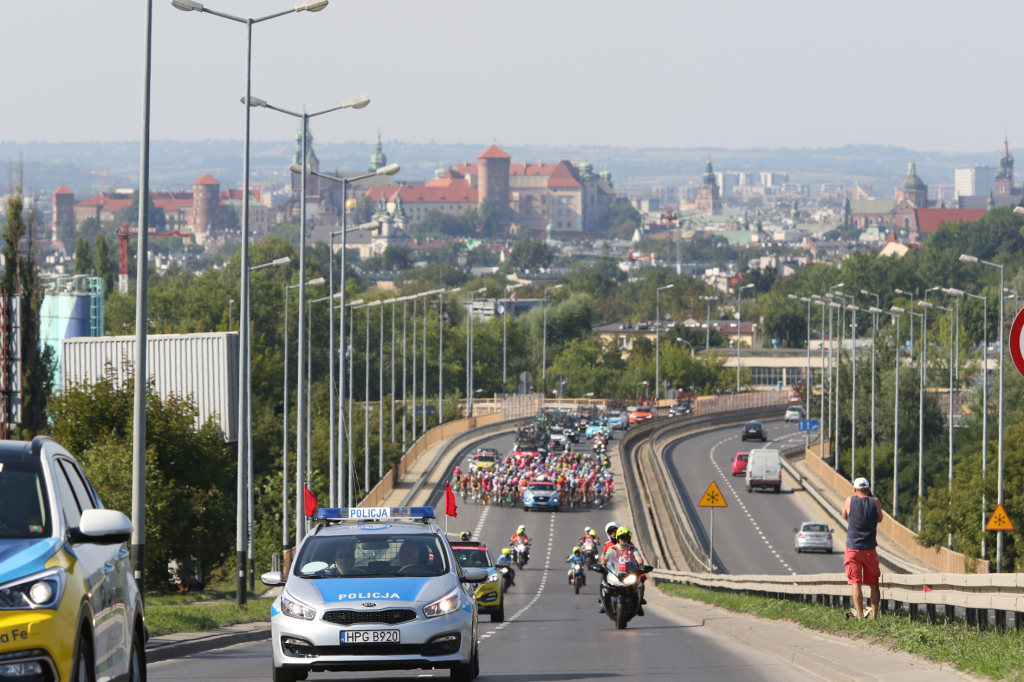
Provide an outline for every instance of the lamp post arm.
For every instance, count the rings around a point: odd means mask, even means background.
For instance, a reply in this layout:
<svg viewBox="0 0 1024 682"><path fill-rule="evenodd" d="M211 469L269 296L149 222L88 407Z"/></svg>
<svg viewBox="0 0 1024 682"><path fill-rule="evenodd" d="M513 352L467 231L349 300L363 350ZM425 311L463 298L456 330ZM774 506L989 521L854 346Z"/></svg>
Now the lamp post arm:
<svg viewBox="0 0 1024 682"><path fill-rule="evenodd" d="M262 17L250 20L253 23L261 23L261 22L296 12L294 8L282 11ZM204 11L210 11L205 8L204 6Z"/></svg>
<svg viewBox="0 0 1024 682"><path fill-rule="evenodd" d="M294 112L269 104L265 104L265 108L270 109L298 118L303 118L304 116L303 114Z"/></svg>
<svg viewBox="0 0 1024 682"><path fill-rule="evenodd" d="M252 21L252 24L262 20L252 20L239 17L229 14L217 11L204 6L201 11L216 16L240 23L246 24ZM282 13L290 13L295 10L288 10Z"/></svg>

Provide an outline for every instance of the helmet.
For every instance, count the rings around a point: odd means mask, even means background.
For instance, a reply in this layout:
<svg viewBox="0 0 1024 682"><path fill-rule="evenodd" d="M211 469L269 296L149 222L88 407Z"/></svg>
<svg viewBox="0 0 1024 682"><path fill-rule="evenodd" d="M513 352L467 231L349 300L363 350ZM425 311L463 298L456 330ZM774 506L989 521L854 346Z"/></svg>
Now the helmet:
<svg viewBox="0 0 1024 682"><path fill-rule="evenodd" d="M580 552L580 547L576 546L572 550L574 554Z"/></svg>
<svg viewBox="0 0 1024 682"><path fill-rule="evenodd" d="M595 530L591 529L588 534L591 537L595 537L596 539L597 534Z"/></svg>
<svg viewBox="0 0 1024 682"><path fill-rule="evenodd" d="M626 526L620 526L615 533L615 538L618 539L625 537L629 538L631 537L631 533L630 529Z"/></svg>
<svg viewBox="0 0 1024 682"><path fill-rule="evenodd" d="M502 549L502 554L503 556L507 556L511 555L512 551L511 548L507 547Z"/></svg>
<svg viewBox="0 0 1024 682"><path fill-rule="evenodd" d="M591 528L592 527L586 526L584 530L584 534L588 534L591 532Z"/></svg>
<svg viewBox="0 0 1024 682"><path fill-rule="evenodd" d="M526 529L525 530L525 525L520 525L517 529L517 534L524 534Z"/></svg>
<svg viewBox="0 0 1024 682"><path fill-rule="evenodd" d="M466 541L464 540L469 540L471 536L471 533L467 531L464 531L460 533L460 539Z"/></svg>
<svg viewBox="0 0 1024 682"><path fill-rule="evenodd" d="M617 529L619 525L618 522L613 521L606 524L605 529L606 534L610 537L614 537Z"/></svg>

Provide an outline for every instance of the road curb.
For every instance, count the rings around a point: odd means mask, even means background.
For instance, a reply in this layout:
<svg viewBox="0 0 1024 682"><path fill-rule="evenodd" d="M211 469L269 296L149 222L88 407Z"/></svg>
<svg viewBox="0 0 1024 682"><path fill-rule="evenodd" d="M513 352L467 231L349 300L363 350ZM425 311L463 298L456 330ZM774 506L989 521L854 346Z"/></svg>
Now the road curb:
<svg viewBox="0 0 1024 682"><path fill-rule="evenodd" d="M147 663L153 663L175 659L220 648L246 643L270 639L271 635L270 623L268 621L224 628L204 633L196 633L194 638L164 644L146 649L145 654Z"/></svg>

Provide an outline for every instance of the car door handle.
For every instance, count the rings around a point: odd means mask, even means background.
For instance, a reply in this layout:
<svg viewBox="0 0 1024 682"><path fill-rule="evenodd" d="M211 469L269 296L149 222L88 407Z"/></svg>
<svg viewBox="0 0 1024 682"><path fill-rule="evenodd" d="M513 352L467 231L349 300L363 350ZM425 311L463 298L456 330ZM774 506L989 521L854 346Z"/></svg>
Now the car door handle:
<svg viewBox="0 0 1024 682"><path fill-rule="evenodd" d="M125 559L130 556L130 552L126 549L120 549L115 559L119 561Z"/></svg>
<svg viewBox="0 0 1024 682"><path fill-rule="evenodd" d="M110 563L105 563L102 570L104 575L107 575L115 570L114 564Z"/></svg>

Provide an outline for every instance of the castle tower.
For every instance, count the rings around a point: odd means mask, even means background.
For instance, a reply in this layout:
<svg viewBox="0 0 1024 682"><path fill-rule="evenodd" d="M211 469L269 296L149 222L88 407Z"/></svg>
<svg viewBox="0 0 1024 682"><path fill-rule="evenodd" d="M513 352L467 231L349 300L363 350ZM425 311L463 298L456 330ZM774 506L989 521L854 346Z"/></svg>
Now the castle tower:
<svg viewBox="0 0 1024 682"><path fill-rule="evenodd" d="M52 193L52 238L55 242L60 240L61 234L70 232L75 226L74 206L75 200L75 194L65 185L63 184Z"/></svg>
<svg viewBox="0 0 1024 682"><path fill-rule="evenodd" d="M306 162L311 173L319 172L319 161L313 149L313 136L307 120L306 127ZM301 123L295 134L295 144L292 163L302 164L302 132ZM306 197L319 197L319 179L310 173L306 178ZM301 174L291 173L291 195L297 203L300 199L301 185Z"/></svg>
<svg viewBox="0 0 1024 682"><path fill-rule="evenodd" d="M1013 156L1008 147L1008 138L1004 137L1004 149L999 161L999 168L995 176L995 185L994 190L996 195L1009 195L1014 193L1013 175L1014 169L1014 161Z"/></svg>
<svg viewBox="0 0 1024 682"><path fill-rule="evenodd" d="M916 173L916 164L912 159L908 165L908 170L907 174L901 182L896 191L896 198L897 202L906 200L913 204L916 208L927 208L927 186Z"/></svg>
<svg viewBox="0 0 1024 682"><path fill-rule="evenodd" d="M492 198L502 222L502 226L507 229L511 224L510 183L509 179L510 169L510 156L494 144L477 157L479 172L478 191L478 201L481 206L487 198Z"/></svg>
<svg viewBox="0 0 1024 682"><path fill-rule="evenodd" d="M208 173L193 182L193 210L190 219L196 243L202 245L213 233L217 226L217 216L220 206L220 183Z"/></svg>
<svg viewBox="0 0 1024 682"><path fill-rule="evenodd" d="M367 172L375 172L380 168L387 165L387 158L383 150L380 130L378 127L378 136L375 150L371 157L370 163Z"/></svg>
<svg viewBox="0 0 1024 682"><path fill-rule="evenodd" d="M703 176L702 184L698 189L696 207L698 211L714 215L720 215L722 211L722 206L718 187L709 153L705 172Z"/></svg>

